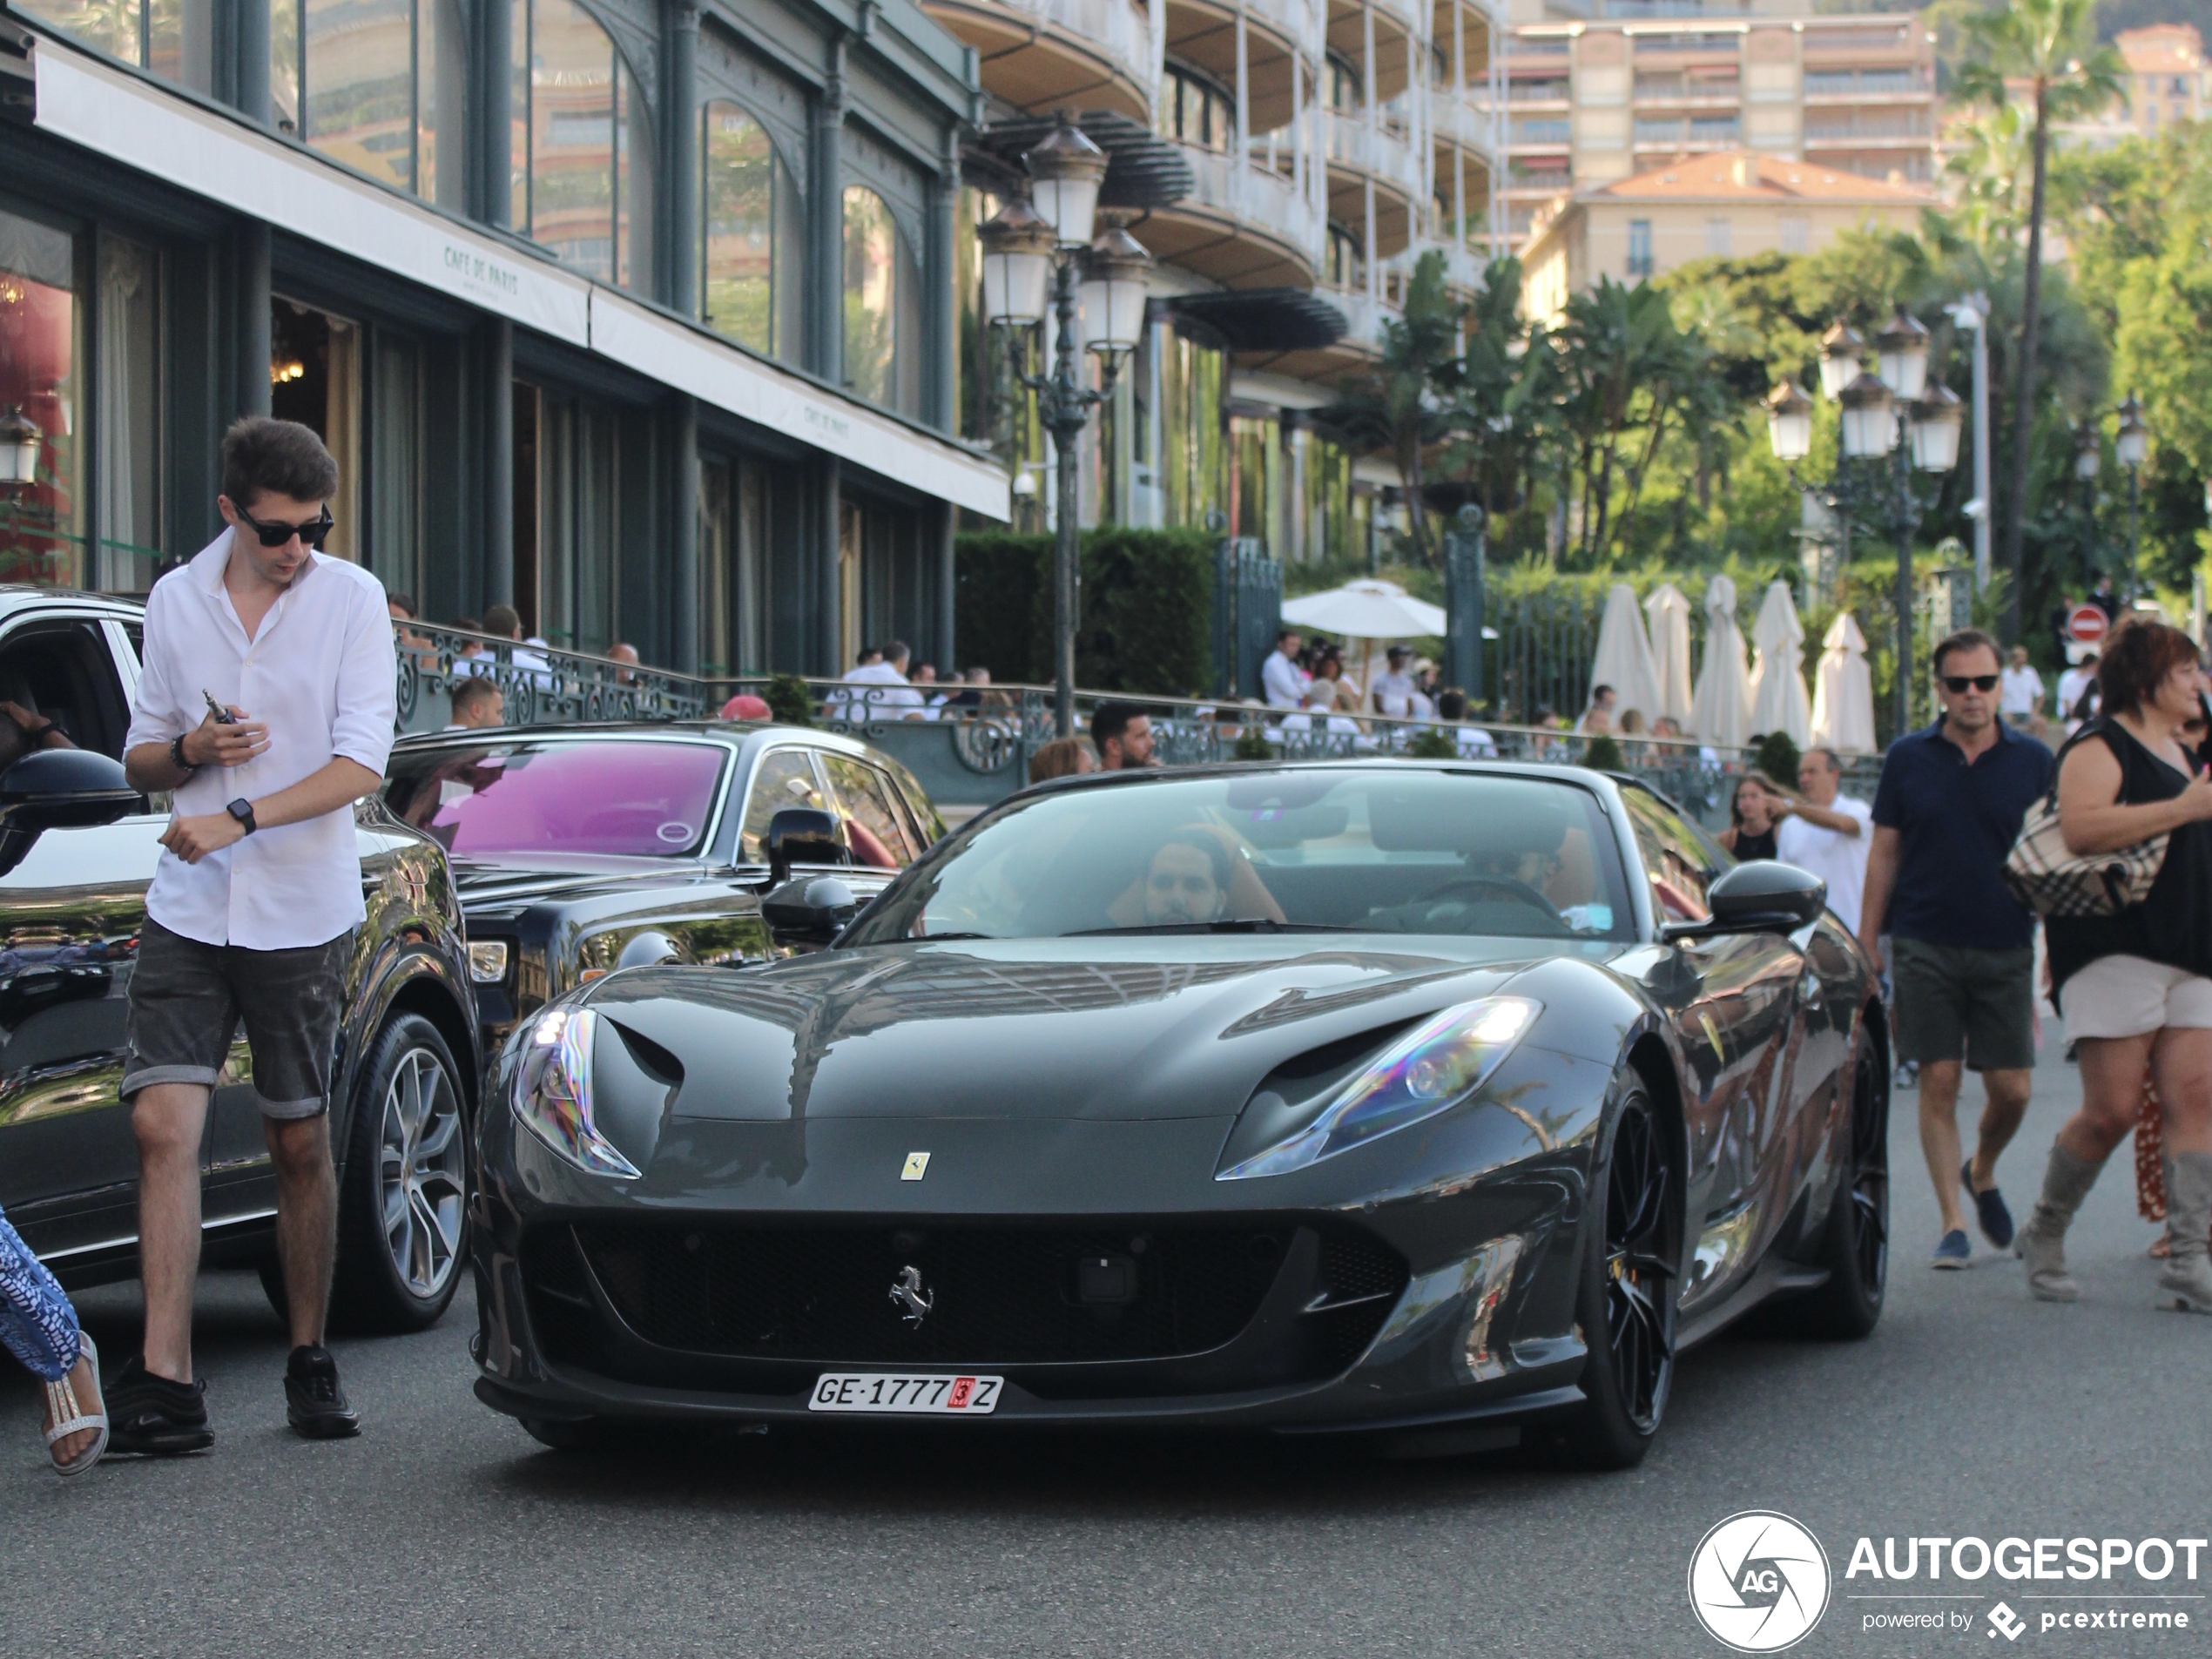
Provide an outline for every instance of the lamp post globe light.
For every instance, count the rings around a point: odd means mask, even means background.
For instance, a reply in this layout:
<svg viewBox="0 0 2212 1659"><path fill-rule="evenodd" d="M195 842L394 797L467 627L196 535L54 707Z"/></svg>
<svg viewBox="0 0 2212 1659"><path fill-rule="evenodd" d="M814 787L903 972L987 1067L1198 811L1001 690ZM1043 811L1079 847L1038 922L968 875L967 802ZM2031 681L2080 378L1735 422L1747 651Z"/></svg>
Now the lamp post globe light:
<svg viewBox="0 0 2212 1659"><path fill-rule="evenodd" d="M2149 431L2142 419L2142 405L2132 392L2116 408L2119 422L2115 438L2115 456L2127 471L2128 482L2129 565L2126 597L2131 611L2136 603L2139 591L2140 549L2139 518L2139 471L2147 458Z"/></svg>
<svg viewBox="0 0 2212 1659"><path fill-rule="evenodd" d="M4 415L0 415L0 487L18 487L34 483L43 434L40 428L17 406L10 406Z"/></svg>
<svg viewBox="0 0 2212 1659"><path fill-rule="evenodd" d="M1049 368L1033 375L1016 361L1017 381L1038 395L1040 420L1053 439L1055 479L1054 650L1056 735L1074 735L1074 655L1079 604L1079 449L1091 408L1109 396L1123 358L1137 346L1142 334L1150 256L1119 224L1097 233L1098 199L1109 164L1106 154L1062 115L1050 133L1022 158L1031 182L1031 200L1012 200L981 229L987 322L1015 332L1042 322L1055 327ZM1095 390L1083 384L1080 360L1085 349L1102 359L1102 386Z"/></svg>
<svg viewBox="0 0 2212 1659"><path fill-rule="evenodd" d="M1865 370L1865 342L1838 320L1822 340L1821 394L1839 404L1837 465L1820 499L1836 516L1846 537L1853 518L1893 535L1897 548L1897 731L1904 733L1912 725L1913 570L1912 538L1923 512L1912 480L1915 471L1939 477L1955 469L1966 411L1960 400L1946 388L1927 382L1927 330L1901 307L1874 341L1875 373ZM1771 450L1792 472L1811 450L1811 401L1786 380L1766 400Z"/></svg>

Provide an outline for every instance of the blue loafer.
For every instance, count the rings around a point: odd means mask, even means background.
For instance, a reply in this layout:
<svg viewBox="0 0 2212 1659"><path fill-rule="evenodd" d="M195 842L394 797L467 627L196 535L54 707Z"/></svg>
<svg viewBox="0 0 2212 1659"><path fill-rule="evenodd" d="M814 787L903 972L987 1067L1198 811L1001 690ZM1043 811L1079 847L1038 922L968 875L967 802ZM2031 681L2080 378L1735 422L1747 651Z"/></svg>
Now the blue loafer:
<svg viewBox="0 0 2212 1659"><path fill-rule="evenodd" d="M1973 1187L1970 1160L1961 1167L1961 1183L1976 1205L1979 1228L1992 1244L2001 1250L2010 1247L2014 1237L2014 1224L1999 1189L1993 1186L1986 1191L1976 1192Z"/></svg>
<svg viewBox="0 0 2212 1659"><path fill-rule="evenodd" d="M1966 1269L1970 1264L1972 1254L1970 1241L1964 1230L1953 1230L1943 1235L1930 1259L1930 1266L1934 1269L1956 1271Z"/></svg>

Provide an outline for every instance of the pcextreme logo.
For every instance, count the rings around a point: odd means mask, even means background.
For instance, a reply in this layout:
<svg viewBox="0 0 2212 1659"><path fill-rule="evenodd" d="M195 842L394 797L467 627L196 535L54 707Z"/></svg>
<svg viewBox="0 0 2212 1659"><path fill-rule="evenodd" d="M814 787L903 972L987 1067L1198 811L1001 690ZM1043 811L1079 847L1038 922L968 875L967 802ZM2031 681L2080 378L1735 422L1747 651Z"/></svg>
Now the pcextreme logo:
<svg viewBox="0 0 2212 1659"><path fill-rule="evenodd" d="M1797 1521L1776 1512L1752 1509L1725 1518L1705 1534L1692 1554L1688 1585L1690 1605L1702 1627L1716 1640L1736 1651L1763 1654L1780 1651L1800 1641L1817 1625L1830 1602L1831 1570L1819 1540Z"/></svg>

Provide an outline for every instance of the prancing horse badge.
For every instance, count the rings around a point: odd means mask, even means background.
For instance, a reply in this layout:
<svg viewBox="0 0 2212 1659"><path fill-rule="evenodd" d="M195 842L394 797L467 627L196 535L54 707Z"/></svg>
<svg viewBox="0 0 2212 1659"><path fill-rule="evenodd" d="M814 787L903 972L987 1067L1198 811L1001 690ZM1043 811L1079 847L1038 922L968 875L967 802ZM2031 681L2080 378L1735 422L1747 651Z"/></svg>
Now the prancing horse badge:
<svg viewBox="0 0 2212 1659"><path fill-rule="evenodd" d="M901 1170L900 1180L906 1182L918 1182L924 1178L931 1155L927 1150L909 1152Z"/></svg>

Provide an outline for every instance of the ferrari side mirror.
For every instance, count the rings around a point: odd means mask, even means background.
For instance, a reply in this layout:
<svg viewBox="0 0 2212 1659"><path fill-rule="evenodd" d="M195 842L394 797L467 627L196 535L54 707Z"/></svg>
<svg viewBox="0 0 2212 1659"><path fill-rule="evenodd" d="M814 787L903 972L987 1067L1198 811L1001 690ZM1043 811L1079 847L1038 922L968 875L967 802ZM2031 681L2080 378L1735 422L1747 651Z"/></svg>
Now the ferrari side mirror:
<svg viewBox="0 0 2212 1659"><path fill-rule="evenodd" d="M1669 927L1669 936L1683 936L1795 931L1817 920L1824 907L1827 891L1825 880L1798 867L1776 860L1753 860L1731 868L1711 885L1706 895L1711 918L1706 922Z"/></svg>
<svg viewBox="0 0 2212 1659"><path fill-rule="evenodd" d="M789 881L793 864L850 864L852 856L839 835L839 822L834 813L814 807L787 806L779 809L771 819L765 840L772 885L780 887Z"/></svg>

